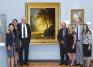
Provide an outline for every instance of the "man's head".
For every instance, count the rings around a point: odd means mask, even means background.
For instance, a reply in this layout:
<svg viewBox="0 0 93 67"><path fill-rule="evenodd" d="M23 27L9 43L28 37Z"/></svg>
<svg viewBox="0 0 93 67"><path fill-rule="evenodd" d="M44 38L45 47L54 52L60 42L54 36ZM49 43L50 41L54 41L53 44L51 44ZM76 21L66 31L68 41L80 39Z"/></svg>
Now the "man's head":
<svg viewBox="0 0 93 67"><path fill-rule="evenodd" d="M22 17L21 21L23 22L21 23L27 24L26 18L24 17Z"/></svg>
<svg viewBox="0 0 93 67"><path fill-rule="evenodd" d="M81 23L81 22L80 18L76 18L74 21L76 25L80 25Z"/></svg>
<svg viewBox="0 0 93 67"><path fill-rule="evenodd" d="M62 22L61 26L63 27L61 28L66 28L66 23L64 22Z"/></svg>

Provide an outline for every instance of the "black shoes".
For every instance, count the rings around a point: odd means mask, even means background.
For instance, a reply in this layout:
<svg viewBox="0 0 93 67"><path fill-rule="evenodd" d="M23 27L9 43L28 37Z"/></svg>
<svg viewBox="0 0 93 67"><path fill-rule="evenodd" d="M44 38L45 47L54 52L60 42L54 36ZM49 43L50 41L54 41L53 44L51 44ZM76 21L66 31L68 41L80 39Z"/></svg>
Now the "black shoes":
<svg viewBox="0 0 93 67"><path fill-rule="evenodd" d="M20 66L23 67L24 65L28 66L30 64L26 63L21 63Z"/></svg>
<svg viewBox="0 0 93 67"><path fill-rule="evenodd" d="M27 63L25 63L23 64L28 66L30 64Z"/></svg>
<svg viewBox="0 0 93 67"><path fill-rule="evenodd" d="M65 65L63 64L68 65L68 63L67 63L61 63L58 65Z"/></svg>
<svg viewBox="0 0 93 67"><path fill-rule="evenodd" d="M80 67L83 67L83 64L81 64Z"/></svg>
<svg viewBox="0 0 93 67"><path fill-rule="evenodd" d="M20 66L23 67L24 64L21 63Z"/></svg>
<svg viewBox="0 0 93 67"><path fill-rule="evenodd" d="M74 66L79 66L81 64L74 64Z"/></svg>
<svg viewBox="0 0 93 67"><path fill-rule="evenodd" d="M63 65L65 63L61 63L58 65Z"/></svg>
<svg viewBox="0 0 93 67"><path fill-rule="evenodd" d="M16 64L13 66L18 67L19 67L19 64Z"/></svg>
<svg viewBox="0 0 93 67"><path fill-rule="evenodd" d="M67 61L65 64L66 65L68 65Z"/></svg>
<svg viewBox="0 0 93 67"><path fill-rule="evenodd" d="M60 62L59 66L60 65L64 65L64 62Z"/></svg>

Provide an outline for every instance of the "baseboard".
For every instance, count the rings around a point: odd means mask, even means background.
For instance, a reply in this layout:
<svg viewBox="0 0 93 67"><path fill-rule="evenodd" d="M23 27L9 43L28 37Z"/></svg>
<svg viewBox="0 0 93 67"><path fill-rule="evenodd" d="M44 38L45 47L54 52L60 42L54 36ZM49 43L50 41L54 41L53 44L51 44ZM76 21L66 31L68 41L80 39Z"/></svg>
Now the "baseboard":
<svg viewBox="0 0 93 67"><path fill-rule="evenodd" d="M29 62L55 62L59 63L61 61L59 60L29 60ZM90 61L93 63L93 60Z"/></svg>
<svg viewBox="0 0 93 67"><path fill-rule="evenodd" d="M60 60L29 60L29 62L60 62Z"/></svg>

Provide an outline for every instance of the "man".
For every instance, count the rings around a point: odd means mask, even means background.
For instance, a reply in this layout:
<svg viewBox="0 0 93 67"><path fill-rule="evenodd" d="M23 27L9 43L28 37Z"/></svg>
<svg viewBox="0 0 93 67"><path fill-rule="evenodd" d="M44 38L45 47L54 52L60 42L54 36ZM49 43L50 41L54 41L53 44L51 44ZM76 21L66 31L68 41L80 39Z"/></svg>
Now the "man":
<svg viewBox="0 0 93 67"><path fill-rule="evenodd" d="M28 25L24 16L21 20L23 22L21 23L20 23L17 25L19 32L20 45L19 56L19 61L21 65L22 66L24 65L22 64L29 65L28 62L28 58L29 50L29 46L31 34L31 30L29 24ZM24 56L24 61L23 59Z"/></svg>
<svg viewBox="0 0 93 67"><path fill-rule="evenodd" d="M58 38L59 43L60 47L60 56L61 58L60 65L64 64L67 65L68 63L68 58L69 60L67 53L67 42L68 30L66 27L66 24L64 22L60 25L62 25L62 27L63 28L59 29L57 38Z"/></svg>
<svg viewBox="0 0 93 67"><path fill-rule="evenodd" d="M82 41L82 28L80 24L81 24L81 22L79 18L76 18L75 20L76 26L75 31L77 35L75 36L77 36L76 49L76 63L81 65L80 66L80 67L84 67L83 66L84 61L83 54Z"/></svg>

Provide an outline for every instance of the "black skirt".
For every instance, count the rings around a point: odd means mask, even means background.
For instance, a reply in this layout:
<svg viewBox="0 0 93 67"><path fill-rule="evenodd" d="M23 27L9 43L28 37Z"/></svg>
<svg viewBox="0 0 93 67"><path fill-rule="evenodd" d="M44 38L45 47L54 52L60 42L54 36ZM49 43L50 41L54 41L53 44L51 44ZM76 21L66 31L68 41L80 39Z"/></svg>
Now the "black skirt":
<svg viewBox="0 0 93 67"><path fill-rule="evenodd" d="M83 53L84 57L91 57L91 47L90 50L88 48L89 44L83 44Z"/></svg>
<svg viewBox="0 0 93 67"><path fill-rule="evenodd" d="M75 48L72 48L72 46L69 46L68 48L68 52L71 53L76 53L76 45Z"/></svg>

